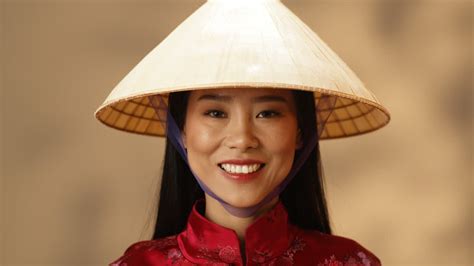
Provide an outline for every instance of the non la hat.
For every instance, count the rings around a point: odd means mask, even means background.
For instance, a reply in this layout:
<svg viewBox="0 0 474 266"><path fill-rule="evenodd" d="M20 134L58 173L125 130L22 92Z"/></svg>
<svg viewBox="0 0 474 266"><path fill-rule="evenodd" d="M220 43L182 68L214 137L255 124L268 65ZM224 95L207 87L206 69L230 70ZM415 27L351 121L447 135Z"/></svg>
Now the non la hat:
<svg viewBox="0 0 474 266"><path fill-rule="evenodd" d="M353 136L373 131L386 125L390 119L390 113L365 86L349 67L304 23L278 0L208 0L184 21L136 65L130 73L115 87L95 113L95 117L106 125L124 131L154 136L166 136L166 116L159 116L150 101L150 96L160 96L166 104L169 92L225 88L262 88L303 90L314 92L316 107L322 98L330 98L334 100L330 108L317 108L317 118L326 116L327 121L321 129L320 140Z"/></svg>

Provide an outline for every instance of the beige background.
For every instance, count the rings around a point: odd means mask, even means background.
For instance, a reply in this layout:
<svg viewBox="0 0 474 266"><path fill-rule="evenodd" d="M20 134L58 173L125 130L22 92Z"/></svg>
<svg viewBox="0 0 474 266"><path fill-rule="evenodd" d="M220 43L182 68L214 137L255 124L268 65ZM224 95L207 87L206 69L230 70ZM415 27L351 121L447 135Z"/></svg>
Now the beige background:
<svg viewBox="0 0 474 266"><path fill-rule="evenodd" d="M103 126L93 118L93 113L114 86L153 48L183 20L205 1L147 0L112 1L102 0L24 1L1 1L1 172L1 241L0 264L9 265L104 265L121 255L126 247L137 240L149 237L149 225L157 190L164 140L119 132ZM386 128L363 136L321 142L329 196L329 205L335 233L353 238L377 254L386 265L473 265L472 92L472 23L473 5L471 1L361 0L282 1L326 41L348 64L391 112L393 120Z"/></svg>

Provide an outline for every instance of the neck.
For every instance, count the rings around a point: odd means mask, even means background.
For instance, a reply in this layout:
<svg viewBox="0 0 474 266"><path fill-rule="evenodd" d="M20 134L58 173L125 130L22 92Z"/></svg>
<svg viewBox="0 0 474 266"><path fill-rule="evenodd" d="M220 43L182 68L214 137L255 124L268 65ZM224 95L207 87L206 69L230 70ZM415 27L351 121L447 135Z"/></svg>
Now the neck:
<svg viewBox="0 0 474 266"><path fill-rule="evenodd" d="M240 241L242 248L245 240L245 233L247 228L259 217L270 210L275 206L278 201L278 197L276 197L269 202L260 209L253 215L248 217L240 217L234 216L227 211L218 201L211 197L205 194L205 217L209 220L224 227L231 229L235 231Z"/></svg>

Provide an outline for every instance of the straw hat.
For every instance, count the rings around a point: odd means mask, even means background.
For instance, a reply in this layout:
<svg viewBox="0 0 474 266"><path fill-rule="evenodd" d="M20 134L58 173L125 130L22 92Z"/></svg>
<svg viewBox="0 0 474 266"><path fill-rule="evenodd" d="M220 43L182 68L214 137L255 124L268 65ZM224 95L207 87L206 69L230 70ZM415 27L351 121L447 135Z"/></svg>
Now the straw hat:
<svg viewBox="0 0 474 266"><path fill-rule="evenodd" d="M130 132L155 136L164 136L166 132L164 119L159 119L149 100L150 95L160 95L167 102L168 93L200 89L233 88L255 88L294 89L310 91L314 92L316 105L323 96L330 96L336 99L332 110L318 108L318 117L324 112L329 116L319 139L329 139L357 135L375 130L387 124L390 119L389 113L341 59L304 23L278 0L208 0L183 22L139 63L114 89L95 113L96 118L108 126Z"/></svg>

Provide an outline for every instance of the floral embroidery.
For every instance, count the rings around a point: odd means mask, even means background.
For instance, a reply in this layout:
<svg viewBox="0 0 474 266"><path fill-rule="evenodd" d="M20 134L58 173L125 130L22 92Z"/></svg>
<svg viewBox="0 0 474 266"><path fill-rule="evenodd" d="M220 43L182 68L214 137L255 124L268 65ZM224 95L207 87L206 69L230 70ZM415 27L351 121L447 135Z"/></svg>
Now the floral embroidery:
<svg viewBox="0 0 474 266"><path fill-rule="evenodd" d="M351 256L346 256L344 260L342 261L336 259L335 255L331 255L330 259L325 259L323 263L319 263L318 266L369 266L374 265L371 260L367 257L365 253L361 252L358 252L357 255L359 258L357 259Z"/></svg>
<svg viewBox="0 0 474 266"><path fill-rule="evenodd" d="M326 259L325 259L323 263L319 263L318 266L344 266L343 263L343 262L336 260L335 256L333 255L328 259L330 260Z"/></svg>
<svg viewBox="0 0 474 266"><path fill-rule="evenodd" d="M294 265L294 255L299 251L303 251L306 244L304 241L297 236L293 241L290 247L279 257L277 257L269 261L266 265L271 266L285 266ZM257 253L257 257L252 258L252 261L256 263L262 263L267 260L272 256L272 252L260 252L262 253Z"/></svg>
<svg viewBox="0 0 474 266"><path fill-rule="evenodd" d="M172 235L174 236L169 236L158 240L138 242L131 246L121 258L115 262L111 263L110 266L127 266L129 265L125 262L134 252L132 251L138 250L153 251L151 250L158 249L162 250L169 247L176 246L177 242L176 235Z"/></svg>
<svg viewBox="0 0 474 266"><path fill-rule="evenodd" d="M161 248L177 245L177 235L172 235L174 236L169 236L159 240L158 243L158 245L155 245L159 248Z"/></svg>
<svg viewBox="0 0 474 266"><path fill-rule="evenodd" d="M288 257L293 263L293 258L294 254L298 251L302 251L306 245L307 244L303 242L303 240L298 237L295 237L290 248L285 252L283 256Z"/></svg>
<svg viewBox="0 0 474 266"><path fill-rule="evenodd" d="M234 263L236 259L239 254L238 250L231 246L227 246L223 247L219 245L217 249L211 249L211 250L206 247L201 247L198 249L198 253L199 253L196 257L204 259L210 260L210 262L221 262L223 261L227 263Z"/></svg>
<svg viewBox="0 0 474 266"><path fill-rule="evenodd" d="M368 258L367 257L363 252L358 252L357 255L361 258L364 265L365 266L370 266L371 264L371 260Z"/></svg>
<svg viewBox="0 0 474 266"><path fill-rule="evenodd" d="M159 249L165 249L177 245L177 242L176 235L172 235L174 236L169 236L158 240L146 241L137 243L136 246L133 246L134 249L141 249L145 248L146 250Z"/></svg>
<svg viewBox="0 0 474 266"><path fill-rule="evenodd" d="M180 250L176 248L170 248L172 249L168 250L167 257L170 262L174 264L178 261L182 259L183 257L183 256Z"/></svg>
<svg viewBox="0 0 474 266"><path fill-rule="evenodd" d="M219 251L219 256L222 260L223 261L227 263L231 263L235 261L237 255L237 251L233 248L230 246L226 246Z"/></svg>

